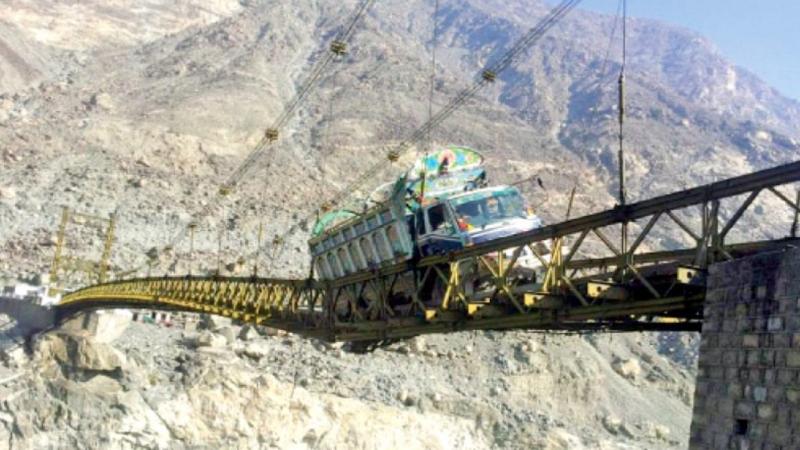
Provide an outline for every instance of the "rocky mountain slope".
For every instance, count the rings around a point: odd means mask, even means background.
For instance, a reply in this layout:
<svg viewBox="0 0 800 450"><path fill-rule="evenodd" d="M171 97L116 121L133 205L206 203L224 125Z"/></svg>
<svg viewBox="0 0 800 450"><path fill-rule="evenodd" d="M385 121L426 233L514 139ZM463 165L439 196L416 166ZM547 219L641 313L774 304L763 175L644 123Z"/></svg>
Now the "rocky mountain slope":
<svg viewBox="0 0 800 450"><path fill-rule="evenodd" d="M655 352L651 335L548 336L516 332L504 334L482 332L417 338L366 354L352 353L338 345L330 346L249 327L241 328L223 320L204 320L192 331L135 322L128 327L116 317L115 326L93 335L70 327L35 338L29 354L6 359L6 365L24 376L0 381L0 441L12 448L349 448L474 449L478 448L545 449L666 449L686 447L692 378L682 367Z"/></svg>
<svg viewBox="0 0 800 450"><path fill-rule="evenodd" d="M549 337L519 333L457 334L414 340L364 356L288 337L252 337L259 343L219 337L231 333L217 329L208 335L135 324L110 348L62 335L42 336L15 362L6 358L16 377L2 402L0 437L17 447L173 447L210 443L211 447L372 448L399 441L427 448L523 447L528 448L670 448L684 446L689 423L693 358L692 336L627 336ZM48 269L61 205L100 215L117 212L119 220L113 262L118 271L142 264L149 249L163 247L192 214L214 203L218 186L252 148L295 90L355 2L329 0L212 2L162 0L64 3L14 0L0 7L0 276L25 277ZM327 74L276 143L254 166L233 196L213 209L198 230L196 273L216 267L217 237L221 235L224 264L254 250L257 223L264 222L269 240L384 155L389 145L406 137L427 118L431 52L437 48L435 108L441 107L548 9L542 2L442 0L436 42L431 42L431 2L378 1L356 33L350 54ZM614 18L576 10L509 70L432 134L435 143L460 143L485 151L494 181L509 182L539 174L547 190L525 186L525 193L549 222L563 218L568 190L577 183L575 215L614 205L615 87L620 52L607 49ZM690 32L648 20L630 19L627 134L630 198L639 199L796 159L800 137L800 106L723 59L709 42ZM261 271L286 277L306 275L305 236L298 232L280 254L262 252ZM744 220L743 238L785 234L765 199ZM98 257L102 243L100 230L78 226L69 233L68 251ZM189 265L185 239L153 269L158 273L185 273ZM388 168L361 190L367 192L399 171ZM661 245L680 239L658 230ZM240 273L245 267L232 263L224 273Z"/></svg>
<svg viewBox="0 0 800 450"><path fill-rule="evenodd" d="M0 138L4 171L0 175L0 253L5 274L39 272L47 267L60 205L105 215L116 210L121 218L114 264L121 269L143 264L145 251L168 241L188 218L214 200L218 187L275 118L354 2L203 3L202 9L190 2L164 3L155 0L144 4L121 1L109 5L89 2L71 6L34 2L12 2L4 5L4 46L15 51L2 53L3 93L0 99ZM211 260L222 227L224 259L230 263L252 247L257 222L265 222L270 236L312 211L317 199L329 198L360 170L381 159L388 145L404 138L426 119L431 50L431 3L389 2L376 4L356 34L349 56L334 66L288 126L281 141L264 156L247 175L234 198L213 209L199 231L199 252ZM549 189L527 192L549 221L563 216L567 190L578 184L576 213L588 213L614 204L616 49L608 47L613 18L576 10L508 71L432 134L434 142L467 144L485 152L495 181L511 181L539 173ZM724 60L707 41L689 32L646 20L630 20L628 160L630 199L637 199L790 160L798 150L800 106ZM442 106L547 10L543 3L443 2L439 16L434 109ZM304 236L295 235L276 267L298 276L305 272ZM186 270L186 260L172 255L159 270ZM367 192L396 173L398 168L377 174L361 191ZM97 244L100 239L90 233L74 239ZM786 233L762 224L766 233ZM80 27L82 17L92 31Z"/></svg>

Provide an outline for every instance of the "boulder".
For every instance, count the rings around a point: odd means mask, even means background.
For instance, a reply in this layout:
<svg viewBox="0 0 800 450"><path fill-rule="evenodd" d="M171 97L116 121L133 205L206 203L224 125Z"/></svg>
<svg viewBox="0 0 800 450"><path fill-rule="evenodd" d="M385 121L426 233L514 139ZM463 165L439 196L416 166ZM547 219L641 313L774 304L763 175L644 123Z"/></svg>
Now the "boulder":
<svg viewBox="0 0 800 450"><path fill-rule="evenodd" d="M205 329L207 330L216 331L226 326L230 326L232 322L230 318L225 317L211 314L203 314L200 319L197 328L201 330Z"/></svg>
<svg viewBox="0 0 800 450"><path fill-rule="evenodd" d="M661 439L659 440L665 441L669 440L669 428L668 428L663 425L657 425L653 428L653 432L655 435L656 439Z"/></svg>
<svg viewBox="0 0 800 450"><path fill-rule="evenodd" d="M269 354L269 349L265 342L250 342L243 348L242 353L246 356L255 360L259 360L265 357Z"/></svg>
<svg viewBox="0 0 800 450"><path fill-rule="evenodd" d="M262 327L263 333L263 335L270 337L276 337L285 336L286 332L282 330L270 327Z"/></svg>
<svg viewBox="0 0 800 450"><path fill-rule="evenodd" d="M239 339L245 341L249 341L257 339L261 336L256 329L251 325L244 325L241 329L238 336Z"/></svg>
<svg viewBox="0 0 800 450"><path fill-rule="evenodd" d="M225 326L216 331L217 333L225 338L227 344L229 345L233 343L236 339L238 332L238 330L232 326Z"/></svg>
<svg viewBox="0 0 800 450"><path fill-rule="evenodd" d="M74 367L85 370L110 372L122 368L125 364L126 360L124 355L114 348L107 344L94 341L87 338L79 340L71 359Z"/></svg>
<svg viewBox="0 0 800 450"><path fill-rule="evenodd" d="M618 434L622 428L622 421L618 418L614 416L609 415L609 416L604 417L602 422L605 429L610 433L614 435Z"/></svg>
<svg viewBox="0 0 800 450"><path fill-rule="evenodd" d="M49 234L40 238L38 243L39 245L44 247L48 247L56 245L57 241L57 237L55 235Z"/></svg>
<svg viewBox="0 0 800 450"><path fill-rule="evenodd" d="M8 367L17 367L22 365L26 363L28 359L27 355L24 349L21 345L12 345L12 346L5 348L0 351L0 356L4 362Z"/></svg>
<svg viewBox="0 0 800 450"><path fill-rule="evenodd" d="M208 347L217 348L225 346L228 340L223 336L206 330L202 332L196 337L195 342L196 347Z"/></svg>
<svg viewBox="0 0 800 450"><path fill-rule="evenodd" d="M123 310L107 311L103 314L98 314L98 318L96 326L93 332L95 342L110 343L114 341L122 335L132 321L132 315L129 311Z"/></svg>
<svg viewBox="0 0 800 450"><path fill-rule="evenodd" d="M146 256L150 259L155 260L159 258L160 254L160 253L157 247L152 247L146 252Z"/></svg>
<svg viewBox="0 0 800 450"><path fill-rule="evenodd" d="M515 350L514 355L515 359L520 362L526 364L530 364L532 361L532 352L530 347L526 342L517 346Z"/></svg>
<svg viewBox="0 0 800 450"><path fill-rule="evenodd" d="M639 378L641 374L642 370L638 360L630 358L632 359L620 360L616 360L612 365L613 369L621 376L630 380L635 380Z"/></svg>
<svg viewBox="0 0 800 450"><path fill-rule="evenodd" d="M409 348L410 352L419 354L425 350L426 346L426 342L424 338L419 336L412 338L409 342Z"/></svg>
<svg viewBox="0 0 800 450"><path fill-rule="evenodd" d="M0 186L0 201L5 201L9 202L14 200L16 197L16 191L14 187L8 186Z"/></svg>
<svg viewBox="0 0 800 450"><path fill-rule="evenodd" d="M122 390L122 387L119 382L112 378L102 375L96 375L85 382L80 384L80 388L91 394L107 398L114 395Z"/></svg>
<svg viewBox="0 0 800 450"><path fill-rule="evenodd" d="M5 348L0 352L0 356L8 367L18 367L28 362L28 356L25 352L25 349L20 345L12 345L12 346Z"/></svg>
<svg viewBox="0 0 800 450"><path fill-rule="evenodd" d="M115 311L103 311L84 313L77 315L73 318L63 323L60 327L61 330L67 333L76 335L87 336L99 343L111 343L122 335L132 320L132 312L125 310L117 310Z"/></svg>
<svg viewBox="0 0 800 450"><path fill-rule="evenodd" d="M94 341L91 337L64 333L44 335L36 344L35 356L41 361L49 361L54 360L64 365L74 369L98 372L113 372L127 365L127 360L123 354L108 344Z"/></svg>
<svg viewBox="0 0 800 450"><path fill-rule="evenodd" d="M407 390L404 389L396 393L396 399L401 403L405 403L405 402L409 395Z"/></svg>
<svg viewBox="0 0 800 450"><path fill-rule="evenodd" d="M105 110L109 110L114 107L114 103L112 97L107 93L103 92L99 92L92 95L89 102L90 107L94 108L96 107Z"/></svg>

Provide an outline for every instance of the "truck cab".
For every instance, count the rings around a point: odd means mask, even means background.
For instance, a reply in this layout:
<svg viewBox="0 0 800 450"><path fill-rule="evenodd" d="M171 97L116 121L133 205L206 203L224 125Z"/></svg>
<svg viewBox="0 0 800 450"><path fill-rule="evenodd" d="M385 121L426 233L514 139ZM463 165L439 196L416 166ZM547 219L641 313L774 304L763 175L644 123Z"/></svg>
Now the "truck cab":
<svg viewBox="0 0 800 450"><path fill-rule="evenodd" d="M524 204L524 200L516 188L509 186L497 186L451 195L419 208L414 215L412 223L417 252L422 257L444 253L534 229L542 226L542 221L535 215L528 212Z"/></svg>

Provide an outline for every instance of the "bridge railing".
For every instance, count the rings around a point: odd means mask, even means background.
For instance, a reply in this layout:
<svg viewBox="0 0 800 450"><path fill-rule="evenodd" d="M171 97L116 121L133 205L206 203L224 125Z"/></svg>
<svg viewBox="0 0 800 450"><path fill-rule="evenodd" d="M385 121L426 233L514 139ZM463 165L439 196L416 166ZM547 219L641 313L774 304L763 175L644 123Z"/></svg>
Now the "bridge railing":
<svg viewBox="0 0 800 450"><path fill-rule="evenodd" d="M428 257L411 264L398 264L375 271L357 273L332 282L331 300L337 304L346 303L341 320L335 321L341 329L370 330L381 321L393 322L402 328L404 319L421 316L431 323L447 323L456 327L471 327L464 320L495 324L494 317L526 316L532 321L560 314L562 318L549 321L565 324L569 321L567 312L593 311L592 320L629 319L631 315L643 314L687 322L699 320L699 304L687 305L687 300L701 295L704 272L708 264L780 245L781 239L728 244L728 235L760 196L768 194L785 206L796 217L800 209L797 201L778 190L779 186L800 181L800 161L774 168L717 182L570 220L450 253ZM520 256L526 250L537 258L544 269L542 277L533 283L517 274ZM657 226L666 227L672 243L688 239L690 244L681 248L661 249L643 248ZM414 286L404 308L392 307L407 288L409 275ZM723 217L720 205L724 200L734 206L730 217ZM477 272L489 273L482 283L464 274ZM594 245L589 256L579 258L590 240ZM788 239L796 238L796 226L786 228ZM597 257L597 246L605 250L608 256ZM636 233L632 229L638 220L643 223Z"/></svg>

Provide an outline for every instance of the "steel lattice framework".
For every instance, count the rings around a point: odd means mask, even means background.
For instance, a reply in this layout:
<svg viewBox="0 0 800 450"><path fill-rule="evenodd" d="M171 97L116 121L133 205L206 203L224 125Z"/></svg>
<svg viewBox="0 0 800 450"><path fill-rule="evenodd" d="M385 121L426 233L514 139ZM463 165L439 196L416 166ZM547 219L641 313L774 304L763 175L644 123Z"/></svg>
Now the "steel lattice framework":
<svg viewBox="0 0 800 450"><path fill-rule="evenodd" d="M138 307L168 309L217 314L326 340L377 341L416 335L473 329L668 330L699 330L705 291L705 272L709 264L800 243L796 236L798 203L777 188L800 180L800 161L565 221L462 250L360 272L331 281L216 277L174 277L119 280L80 289L64 296L57 308L62 316L90 308ZM732 244L727 242L730 233L762 193L773 196L794 215L794 223L788 237ZM541 280L524 284L510 275L524 246L540 259L546 270ZM693 244L676 249L640 251L658 223L670 233L686 235ZM476 289L460 276L464 265L471 265L491 273L489 285ZM615 227L625 229L639 227L628 248L618 247L607 235ZM439 298L435 305L420 295L421 287L433 278L440 285ZM607 257L580 257L590 239L611 253ZM410 294L397 288L401 279L411 280L416 288ZM725 218L721 206L723 200L733 204L732 214ZM548 241L551 250L546 258L538 244Z"/></svg>

